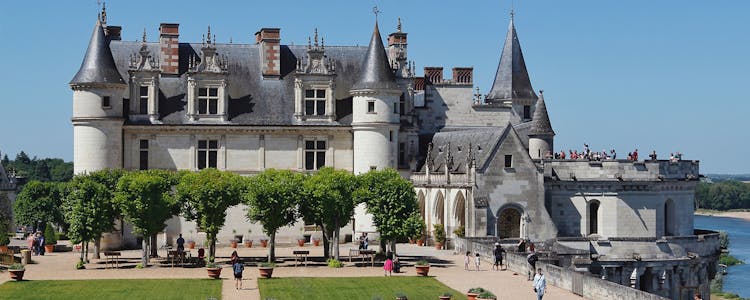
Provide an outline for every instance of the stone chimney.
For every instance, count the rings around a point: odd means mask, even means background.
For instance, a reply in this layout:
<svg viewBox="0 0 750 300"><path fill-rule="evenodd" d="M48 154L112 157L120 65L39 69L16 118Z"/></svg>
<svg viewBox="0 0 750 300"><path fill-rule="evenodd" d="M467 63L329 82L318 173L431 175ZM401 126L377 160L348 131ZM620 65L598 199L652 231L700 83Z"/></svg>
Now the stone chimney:
<svg viewBox="0 0 750 300"><path fill-rule="evenodd" d="M467 84L471 84L473 81L473 67L454 67L452 70L453 74L452 81L455 83Z"/></svg>
<svg viewBox="0 0 750 300"><path fill-rule="evenodd" d="M108 25L106 28L106 33L109 40L121 40L121 33L122 27L120 26L112 26Z"/></svg>
<svg viewBox="0 0 750 300"><path fill-rule="evenodd" d="M163 74L168 74L177 75L179 71L179 24L171 23L161 23L159 28L160 34L159 42L160 44L160 54L159 56L160 68Z"/></svg>
<svg viewBox="0 0 750 300"><path fill-rule="evenodd" d="M264 78L279 78L281 74L280 73L280 28L263 28L255 33L256 43L260 45L260 51L262 70L262 74Z"/></svg>
<svg viewBox="0 0 750 300"><path fill-rule="evenodd" d="M424 77L428 84L439 84L443 82L443 67L424 67Z"/></svg>

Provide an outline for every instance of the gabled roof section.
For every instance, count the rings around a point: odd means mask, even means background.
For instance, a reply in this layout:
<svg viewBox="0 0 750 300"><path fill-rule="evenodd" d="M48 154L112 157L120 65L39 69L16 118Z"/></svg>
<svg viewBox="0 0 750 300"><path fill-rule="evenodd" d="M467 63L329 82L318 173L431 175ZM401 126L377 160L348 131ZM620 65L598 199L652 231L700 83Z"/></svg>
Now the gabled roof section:
<svg viewBox="0 0 750 300"><path fill-rule="evenodd" d="M519 40L515 28L512 14L500 60L492 87L486 98L488 102L519 99L538 99L532 87L523 56Z"/></svg>
<svg viewBox="0 0 750 300"><path fill-rule="evenodd" d="M82 84L100 83L105 84L126 84L118 71L109 46L109 41L105 35L103 27L99 21L97 21L85 56L79 70L70 82L71 85Z"/></svg>
<svg viewBox="0 0 750 300"><path fill-rule="evenodd" d="M352 87L352 90L364 90L368 89L379 90L396 90L398 88L393 71L390 66L389 61L380 34L377 21L376 20L374 30L367 51L366 55L362 63L362 71L358 79Z"/></svg>
<svg viewBox="0 0 750 300"><path fill-rule="evenodd" d="M488 127L463 130L449 131L442 131L435 134L432 140L433 147L427 158L432 164L431 172L444 172L446 167L450 165L451 167L449 171L455 173L466 173L466 164L469 159L473 159L478 169L485 165L490 158L494 150L504 137L509 125L505 127ZM449 152L451 162L447 161ZM425 171L424 165L421 171Z"/></svg>
<svg viewBox="0 0 750 300"><path fill-rule="evenodd" d="M528 133L530 135L545 135L554 136L555 132L553 131L546 107L543 95L540 91L540 96L535 106L535 109L531 124L531 127Z"/></svg>

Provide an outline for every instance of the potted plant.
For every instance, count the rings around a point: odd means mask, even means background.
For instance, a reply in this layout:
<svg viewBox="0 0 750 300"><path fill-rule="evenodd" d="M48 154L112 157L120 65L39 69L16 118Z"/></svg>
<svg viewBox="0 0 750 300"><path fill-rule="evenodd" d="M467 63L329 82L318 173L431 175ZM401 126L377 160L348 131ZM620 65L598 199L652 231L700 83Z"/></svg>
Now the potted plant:
<svg viewBox="0 0 750 300"><path fill-rule="evenodd" d="M194 249L196 244L194 240L193 239L193 231L191 230L189 230L189 240L187 241L187 245L189 249Z"/></svg>
<svg viewBox="0 0 750 300"><path fill-rule="evenodd" d="M426 226L424 223L422 223L420 232L415 235L414 239L416 240L417 246L421 246L420 247L424 245Z"/></svg>
<svg viewBox="0 0 750 300"><path fill-rule="evenodd" d="M398 300L408 300L407 296L402 292L398 292L400 293L397 293L395 299Z"/></svg>
<svg viewBox="0 0 750 300"><path fill-rule="evenodd" d="M271 262L262 262L264 263L260 263L258 267L260 276L264 278L271 278L272 276L275 265L275 263Z"/></svg>
<svg viewBox="0 0 750 300"><path fill-rule="evenodd" d="M268 238L266 237L262 237L259 239L262 247L265 248L268 246Z"/></svg>
<svg viewBox="0 0 750 300"><path fill-rule="evenodd" d="M443 224L434 224L434 230L433 234L435 239L435 247L437 250L441 250L443 245L445 244L446 239L446 235Z"/></svg>
<svg viewBox="0 0 750 300"><path fill-rule="evenodd" d="M313 245L314 246L320 246L321 238L319 236L315 236L311 238Z"/></svg>
<svg viewBox="0 0 750 300"><path fill-rule="evenodd" d="M208 260L206 262L206 268L208 275L210 278L219 279L221 274L222 269L219 265L212 261Z"/></svg>
<svg viewBox="0 0 750 300"><path fill-rule="evenodd" d="M46 253L52 253L54 250L54 248L57 243L57 237L53 228L51 224L47 223L44 231L45 243L44 247Z"/></svg>
<svg viewBox="0 0 750 300"><path fill-rule="evenodd" d="M0 232L0 253L4 253L8 252L8 245L10 242L9 236L3 232Z"/></svg>
<svg viewBox="0 0 750 300"><path fill-rule="evenodd" d="M418 275L423 276L427 276L430 268L429 262L423 259L418 261L415 264L416 271Z"/></svg>
<svg viewBox="0 0 750 300"><path fill-rule="evenodd" d="M253 240L249 238L244 240L244 245L245 243L246 248L252 248L253 242Z"/></svg>
<svg viewBox="0 0 750 300"><path fill-rule="evenodd" d="M476 300L477 296L478 296L482 293L486 292L486 290L480 287L477 287L469 289L466 295L467 296L467 300Z"/></svg>
<svg viewBox="0 0 750 300"><path fill-rule="evenodd" d="M452 294L447 292L445 292L439 296L439 299L442 300L450 300L452 296Z"/></svg>
<svg viewBox="0 0 750 300"><path fill-rule="evenodd" d="M479 300L496 300L497 298L494 294L489 291L484 291L484 292L478 295L476 299Z"/></svg>
<svg viewBox="0 0 750 300"><path fill-rule="evenodd" d="M15 263L8 268L10 274L10 278L15 280L20 281L22 280L24 275L25 269L24 265L17 263Z"/></svg>
<svg viewBox="0 0 750 300"><path fill-rule="evenodd" d="M297 238L297 243L299 247L304 247L305 242L305 238L304 237L301 237Z"/></svg>

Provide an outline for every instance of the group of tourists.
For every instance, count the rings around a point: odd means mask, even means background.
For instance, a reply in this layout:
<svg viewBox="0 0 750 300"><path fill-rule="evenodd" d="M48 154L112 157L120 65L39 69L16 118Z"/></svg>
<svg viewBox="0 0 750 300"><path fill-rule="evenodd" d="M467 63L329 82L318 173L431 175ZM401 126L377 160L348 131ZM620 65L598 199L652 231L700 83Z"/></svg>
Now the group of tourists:
<svg viewBox="0 0 750 300"><path fill-rule="evenodd" d="M37 256L38 255L44 255L45 253L44 244L45 246L45 238L42 232L40 231L35 232L37 233L30 234L27 238L28 245L30 250L31 250L33 255Z"/></svg>
<svg viewBox="0 0 750 300"><path fill-rule="evenodd" d="M592 161L613 160L617 160L617 153L613 148L609 151L605 150L598 152L591 151L588 145L584 143L584 148L582 151L574 150L568 150L567 152L563 150L553 153L550 150L545 153L545 159L559 159L563 160L567 159L572 160L588 160ZM627 161L639 161L639 156L638 149L637 149L627 154ZM679 152L670 153L669 162L677 162L682 160L682 154ZM655 151L653 151L649 156L650 160L654 161L657 160L657 155Z"/></svg>
<svg viewBox="0 0 750 300"><path fill-rule="evenodd" d="M539 300L543 298L546 288L546 279L541 268L536 269L536 263L538 259L534 243L529 240L521 239L517 245L516 249L518 253L528 253L527 257L527 261L529 265L529 273L528 280L532 282L533 291ZM492 266L492 270L499 271L507 270L507 266L503 264L503 258L505 255L506 251L499 242L495 242L493 251L494 263ZM464 259L464 268L467 272L472 270L471 262L475 265L473 266L476 271L480 271L481 257L479 252L473 253L470 251L466 251Z"/></svg>

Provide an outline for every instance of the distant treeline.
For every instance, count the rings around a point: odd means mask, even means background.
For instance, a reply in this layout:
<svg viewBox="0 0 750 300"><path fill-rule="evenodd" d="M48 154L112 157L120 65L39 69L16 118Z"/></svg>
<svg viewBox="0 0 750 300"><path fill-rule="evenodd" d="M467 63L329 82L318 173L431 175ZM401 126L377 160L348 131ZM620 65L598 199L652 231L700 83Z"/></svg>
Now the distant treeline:
<svg viewBox="0 0 750 300"><path fill-rule="evenodd" d="M699 183L696 190L696 199L699 208L718 210L741 209L750 209L750 183L746 183L734 180L729 180L712 183L704 182Z"/></svg>
<svg viewBox="0 0 750 300"><path fill-rule="evenodd" d="M33 180L59 182L66 182L71 180L73 176L73 162L66 162L61 159L55 158L48 158L40 159L36 157L31 158L24 152L22 151L11 161L5 153L0 161L8 173L15 172L16 176L26 177L29 181Z"/></svg>

